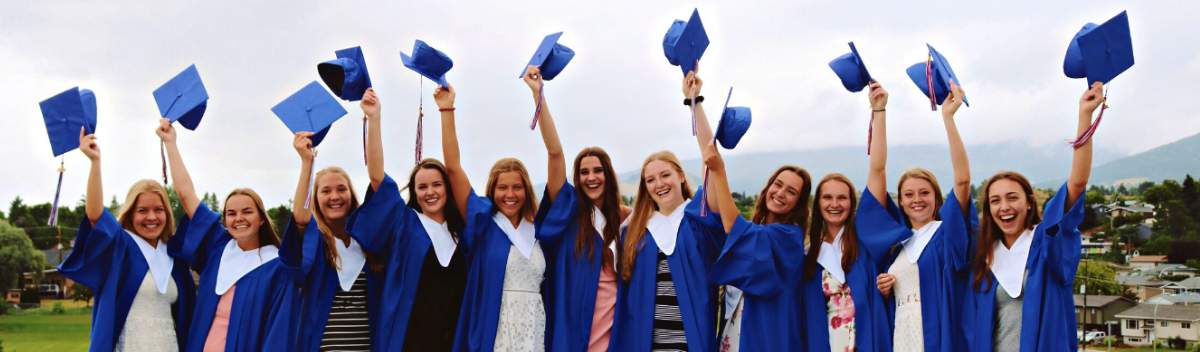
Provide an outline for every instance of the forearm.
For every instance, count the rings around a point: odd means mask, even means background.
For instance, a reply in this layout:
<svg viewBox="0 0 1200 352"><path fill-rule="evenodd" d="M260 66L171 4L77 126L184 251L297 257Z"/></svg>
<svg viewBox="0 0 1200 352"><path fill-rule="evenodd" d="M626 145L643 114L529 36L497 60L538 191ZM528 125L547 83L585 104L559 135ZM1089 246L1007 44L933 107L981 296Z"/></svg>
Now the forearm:
<svg viewBox="0 0 1200 352"><path fill-rule="evenodd" d="M465 211L470 189L469 181L461 165L460 152L455 123L455 115L454 111L441 111L443 153L448 174L450 178L450 185L455 195L455 201L459 208L460 212Z"/></svg>
<svg viewBox="0 0 1200 352"><path fill-rule="evenodd" d="M196 208L199 204L200 200L196 193L194 186L189 173L182 159L181 154L175 142L165 143L170 167L170 171L171 175L174 180L174 188L179 199L189 218L193 216Z"/></svg>
<svg viewBox="0 0 1200 352"><path fill-rule="evenodd" d="M302 159L302 166L300 169L300 173L293 199L293 217L297 225L301 227L306 227L311 217L311 209L307 207L310 185L310 177L312 170L312 159ZM315 201L308 206L316 206Z"/></svg>
<svg viewBox="0 0 1200 352"><path fill-rule="evenodd" d="M366 155L367 157L367 167L372 189L377 191L385 176L384 160L384 156L381 138L381 118L378 114L374 116L367 116L368 130Z"/></svg>
<svg viewBox="0 0 1200 352"><path fill-rule="evenodd" d="M945 117L944 119L949 145L950 155L954 173L954 181L953 188L959 202L960 208L965 210L970 201L970 188L971 184L970 167L968 156L965 147L955 123L953 117Z"/></svg>
<svg viewBox="0 0 1200 352"><path fill-rule="evenodd" d="M710 170L710 188L707 190L710 207L714 201L721 216L721 220L726 234L731 231L736 220L740 213L732 197L728 183L725 170Z"/></svg>
<svg viewBox="0 0 1200 352"><path fill-rule="evenodd" d="M1067 209L1082 195L1086 188L1089 181L1092 161L1094 137L1085 144L1074 151L1072 164L1072 168L1068 183ZM1091 113L1080 111L1077 127L1077 136L1081 135L1087 131L1091 124Z"/></svg>
<svg viewBox="0 0 1200 352"><path fill-rule="evenodd" d="M85 205L85 212L92 226L94 226L103 213L104 208L102 182L101 177L101 165L100 160L93 160L91 163L88 180L87 187ZM115 208L113 211L117 211Z"/></svg>
<svg viewBox="0 0 1200 352"><path fill-rule="evenodd" d="M887 141L886 124L886 111L873 111L872 135L869 147L870 151L868 180L867 187L875 197L880 204L886 204L885 198L887 197L886 186Z"/></svg>
<svg viewBox="0 0 1200 352"><path fill-rule="evenodd" d="M540 131L548 153L548 173L547 188L551 203L553 203L558 192L566 181L566 174L565 157L562 146L556 126L548 107L548 102L543 98L541 102L538 122ZM534 100L539 100L536 94Z"/></svg>
<svg viewBox="0 0 1200 352"><path fill-rule="evenodd" d="M695 114L696 118L695 123L696 133L696 137L699 149L702 152L714 139L714 132L708 120L704 109L702 103L695 103Z"/></svg>

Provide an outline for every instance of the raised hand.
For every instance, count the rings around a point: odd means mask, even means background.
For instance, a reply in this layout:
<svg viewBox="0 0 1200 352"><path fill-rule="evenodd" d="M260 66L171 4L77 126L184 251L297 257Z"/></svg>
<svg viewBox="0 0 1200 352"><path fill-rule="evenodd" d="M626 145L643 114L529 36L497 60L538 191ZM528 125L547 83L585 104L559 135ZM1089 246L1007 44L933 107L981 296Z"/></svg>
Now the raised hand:
<svg viewBox="0 0 1200 352"><path fill-rule="evenodd" d="M529 86L532 91L535 98L539 96L543 81L541 76L539 67L534 65L529 65L525 74L522 78L525 83Z"/></svg>
<svg viewBox="0 0 1200 352"><path fill-rule="evenodd" d="M313 136L314 132L297 132L294 137L293 146L302 160L305 162L311 162L312 158L312 151L313 143L309 137Z"/></svg>
<svg viewBox="0 0 1200 352"><path fill-rule="evenodd" d="M362 100L360 101L360 105L365 115L372 117L377 117L380 115L381 105L377 95L373 89L374 88L368 88L364 94Z"/></svg>
<svg viewBox="0 0 1200 352"><path fill-rule="evenodd" d="M170 120L166 118L161 118L159 127L158 127L155 132L161 140L165 143L174 143L176 140L176 134L172 124Z"/></svg>
<svg viewBox="0 0 1200 352"><path fill-rule="evenodd" d="M884 110L886 107L888 99L888 92L884 89L882 87L878 81L874 81L870 86L869 100L872 110Z"/></svg>
<svg viewBox="0 0 1200 352"><path fill-rule="evenodd" d="M949 83L950 87L950 93L947 98L943 101L942 108L942 116L950 119L963 104L962 98L965 96L965 92L959 85L958 87L952 79Z"/></svg>
<svg viewBox="0 0 1200 352"><path fill-rule="evenodd" d="M710 172L724 172L724 166L725 167L722 156L720 154L716 144L710 142L704 149L702 152L702 158L706 166L709 168Z"/></svg>
<svg viewBox="0 0 1200 352"><path fill-rule="evenodd" d="M1080 113L1091 116L1098 107L1104 102L1105 98L1103 92L1103 82L1094 82L1089 90L1084 93L1080 99L1079 103L1080 107Z"/></svg>
<svg viewBox="0 0 1200 352"><path fill-rule="evenodd" d="M97 138L94 134L85 134L85 128L81 127L79 141L79 149L93 162L100 160L100 150L97 143L95 142Z"/></svg>
<svg viewBox="0 0 1200 352"><path fill-rule="evenodd" d="M702 79L701 79L696 75L695 71L690 71L683 80L682 85L682 90L685 97L691 99L693 95L698 96L701 94L701 90L703 83Z"/></svg>
<svg viewBox="0 0 1200 352"><path fill-rule="evenodd" d="M456 92L452 86L445 87L439 86L434 92L434 98L436 103L440 109L449 109L454 107Z"/></svg>

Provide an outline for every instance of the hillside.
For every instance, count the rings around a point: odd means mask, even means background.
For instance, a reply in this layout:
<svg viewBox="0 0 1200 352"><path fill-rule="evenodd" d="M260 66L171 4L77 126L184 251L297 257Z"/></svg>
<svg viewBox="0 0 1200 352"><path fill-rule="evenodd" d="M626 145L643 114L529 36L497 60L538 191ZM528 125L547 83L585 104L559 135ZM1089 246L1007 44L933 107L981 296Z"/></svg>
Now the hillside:
<svg viewBox="0 0 1200 352"><path fill-rule="evenodd" d="M1120 181L1131 183L1138 183L1149 180L1158 183L1165 179L1181 180L1187 174L1200 177L1200 133L1150 150L1145 152L1118 159L1093 168L1091 178L1092 184L1114 184Z"/></svg>

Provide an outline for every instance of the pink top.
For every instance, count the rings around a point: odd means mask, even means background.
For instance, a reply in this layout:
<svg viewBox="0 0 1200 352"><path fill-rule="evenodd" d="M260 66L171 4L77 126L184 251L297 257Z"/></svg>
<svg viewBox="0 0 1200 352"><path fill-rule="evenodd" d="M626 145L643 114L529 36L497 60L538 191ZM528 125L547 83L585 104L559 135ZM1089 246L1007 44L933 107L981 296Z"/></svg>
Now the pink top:
<svg viewBox="0 0 1200 352"><path fill-rule="evenodd" d="M589 343L588 352L603 352L608 350L609 342L614 318L617 289L617 277L613 265L614 261L612 251L605 247L597 293Z"/></svg>
<svg viewBox="0 0 1200 352"><path fill-rule="evenodd" d="M225 294L221 295L211 327L204 346L203 352L221 352L225 350L228 327L232 302L236 285L233 285Z"/></svg>

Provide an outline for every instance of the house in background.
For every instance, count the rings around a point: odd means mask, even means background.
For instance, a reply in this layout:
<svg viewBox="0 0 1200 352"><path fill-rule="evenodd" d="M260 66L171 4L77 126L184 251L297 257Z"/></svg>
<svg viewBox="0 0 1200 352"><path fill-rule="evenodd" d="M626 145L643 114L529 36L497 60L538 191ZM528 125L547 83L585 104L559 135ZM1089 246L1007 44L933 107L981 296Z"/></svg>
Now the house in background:
<svg viewBox="0 0 1200 352"><path fill-rule="evenodd" d="M1154 219L1148 219L1141 223L1125 224L1117 229L1124 230L1134 228L1134 234L1138 237L1148 240L1150 238L1153 228Z"/></svg>
<svg viewBox="0 0 1200 352"><path fill-rule="evenodd" d="M1163 293L1145 300L1145 304L1168 305L1196 305L1200 304L1200 294L1192 293L1188 292L1188 293L1177 294L1169 293Z"/></svg>
<svg viewBox="0 0 1200 352"><path fill-rule="evenodd" d="M1181 281L1167 284L1162 287L1165 293L1179 294L1184 293L1200 293L1200 277L1194 277Z"/></svg>
<svg viewBox="0 0 1200 352"><path fill-rule="evenodd" d="M1136 270L1143 270L1152 269L1160 265L1167 263L1167 256L1161 255L1142 255L1131 258L1129 261L1129 265Z"/></svg>
<svg viewBox="0 0 1200 352"><path fill-rule="evenodd" d="M1098 239L1094 239L1092 235L1082 235L1082 241L1081 254L1085 255L1107 254L1111 248L1112 244L1106 240Z"/></svg>
<svg viewBox="0 0 1200 352"><path fill-rule="evenodd" d="M43 278L37 282L34 281L32 272L28 272L24 273L24 287L38 287L39 295L42 299L66 299L69 295L68 289L76 282L65 277L55 269L44 270Z"/></svg>
<svg viewBox="0 0 1200 352"><path fill-rule="evenodd" d="M20 304L20 298L22 290L20 289L9 289L6 295L6 302L13 304Z"/></svg>
<svg viewBox="0 0 1200 352"><path fill-rule="evenodd" d="M1163 286L1172 282L1153 276L1127 275L1116 275L1114 280L1137 294L1139 301L1144 301L1149 298L1163 293L1162 285Z"/></svg>
<svg viewBox="0 0 1200 352"><path fill-rule="evenodd" d="M1090 331L1095 330L1102 331L1106 331L1105 322L1112 321L1117 314L1137 306L1137 303L1127 298L1119 296L1087 295L1087 296L1076 294L1074 297L1075 310L1077 317L1077 322L1082 325L1084 331Z"/></svg>
<svg viewBox="0 0 1200 352"><path fill-rule="evenodd" d="M1151 342L1164 340L1176 337L1182 338L1190 345L1197 343L1200 339L1200 306L1155 305L1149 304L1142 304L1115 315L1116 318L1120 319L1121 333L1126 344L1136 346L1143 346L1151 344Z"/></svg>
<svg viewBox="0 0 1200 352"><path fill-rule="evenodd" d="M1162 264L1150 269L1143 270L1139 273L1142 275L1153 276L1182 275L1190 278L1195 277L1200 274L1200 270L1181 264Z"/></svg>

